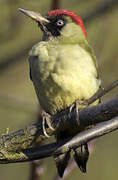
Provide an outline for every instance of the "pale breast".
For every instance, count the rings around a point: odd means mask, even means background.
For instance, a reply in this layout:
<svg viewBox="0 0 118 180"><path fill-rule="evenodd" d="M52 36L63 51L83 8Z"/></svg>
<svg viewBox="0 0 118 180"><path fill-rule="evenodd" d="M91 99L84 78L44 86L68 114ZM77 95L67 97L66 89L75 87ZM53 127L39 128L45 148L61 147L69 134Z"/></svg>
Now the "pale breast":
<svg viewBox="0 0 118 180"><path fill-rule="evenodd" d="M53 114L69 106L73 103L78 99L82 100L90 98L99 88L99 82L97 78L97 71L92 59L91 55L78 45L57 45L48 46L44 43L39 47L38 45L37 51L32 55L35 56L30 58L30 63L33 80L36 92L40 103L44 110L51 114ZM36 47L35 50L36 51Z"/></svg>

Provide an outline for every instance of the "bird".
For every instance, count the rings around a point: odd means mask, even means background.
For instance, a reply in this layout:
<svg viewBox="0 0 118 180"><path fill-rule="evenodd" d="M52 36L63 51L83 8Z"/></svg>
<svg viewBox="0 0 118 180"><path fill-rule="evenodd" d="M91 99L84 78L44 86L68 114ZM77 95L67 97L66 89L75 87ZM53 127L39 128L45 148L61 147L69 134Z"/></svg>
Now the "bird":
<svg viewBox="0 0 118 180"><path fill-rule="evenodd" d="M36 22L43 33L42 40L32 47L29 53L29 60L30 78L32 81L40 104L42 109L48 114L52 116L65 109L69 107L69 111L71 112L72 108L75 107L77 114L78 119L78 112L77 110L83 107L82 103L92 97L100 88L101 82L98 71L98 65L93 50L89 44L87 40L87 33L82 17L70 10L62 9L58 9L50 11L45 15L32 11L20 8L19 10L32 19ZM88 158L89 154L88 145L86 144L74 150L74 158L81 171L85 173L86 171L86 165ZM58 171L61 178L67 165L70 158L70 151L68 152L54 157ZM70 128L63 132L59 132L56 137L57 138L57 142L69 136L74 136L74 130L71 126ZM97 105L100 101L98 98L92 105Z"/></svg>

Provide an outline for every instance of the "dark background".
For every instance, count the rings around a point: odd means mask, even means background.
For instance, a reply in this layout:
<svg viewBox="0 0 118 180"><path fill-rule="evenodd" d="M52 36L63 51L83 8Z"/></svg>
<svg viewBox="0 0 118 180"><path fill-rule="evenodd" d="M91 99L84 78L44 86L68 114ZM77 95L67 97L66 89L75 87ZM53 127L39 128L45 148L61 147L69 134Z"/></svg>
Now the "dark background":
<svg viewBox="0 0 118 180"><path fill-rule="evenodd" d="M28 53L32 46L41 39L41 33L37 25L18 11L19 7L40 12L44 14L48 12L52 5L52 0L47 0L0 0L0 71L0 134L4 134L8 131L12 132L34 122L37 118L38 112L38 102L31 82L29 78ZM93 18L86 23L86 27L88 32L88 40L95 52L98 61L103 87L118 79L118 8L118 4L113 6L111 5L108 11L100 16ZM117 179L118 175L118 143L117 139L118 137L117 132L115 132L96 140L94 151L92 154L88 163L88 174L83 174L77 169L66 179L70 180L74 179L89 180L93 179L100 180L106 180ZM84 17L94 11L99 7L101 3L106 3L102 0L62 0L60 7L62 8L69 9ZM29 163L0 165L0 180L28 180L29 176ZM42 179L49 180L55 175L56 171L55 165L51 157L44 161L44 175ZM103 101L106 101L118 95L118 89L116 89L104 97Z"/></svg>

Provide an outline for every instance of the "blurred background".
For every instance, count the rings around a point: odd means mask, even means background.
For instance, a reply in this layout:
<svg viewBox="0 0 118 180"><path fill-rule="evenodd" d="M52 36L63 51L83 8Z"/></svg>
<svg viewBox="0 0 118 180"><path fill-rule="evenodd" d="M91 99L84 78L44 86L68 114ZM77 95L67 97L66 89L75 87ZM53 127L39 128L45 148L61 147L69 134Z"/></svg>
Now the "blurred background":
<svg viewBox="0 0 118 180"><path fill-rule="evenodd" d="M32 83L29 78L28 53L33 45L40 41L41 37L41 33L37 25L18 11L18 8L24 8L45 14L52 8L54 8L54 2L51 0L0 0L0 8L1 6L0 15L0 134L5 134L8 127L10 132L12 132L24 127L24 126L32 123L36 121L38 116L38 102L33 87ZM88 40L95 52L100 69L100 73L102 81L102 85L105 86L118 79L118 0L67 0L60 0L58 5L60 8L69 9L81 15L85 20L88 36ZM93 179L100 180L106 180L117 179L118 173L118 142L117 140L118 136L117 131L101 138L96 141L94 150L88 162L88 174L82 174L77 167L66 179L71 180L79 179L84 180L89 180ZM17 164L0 165L0 180L30 180L30 163L19 163ZM53 180L53 178L56 174L56 169L52 158L44 159L44 170L42 180ZM118 88L107 94L102 101L108 101L108 100L118 96Z"/></svg>

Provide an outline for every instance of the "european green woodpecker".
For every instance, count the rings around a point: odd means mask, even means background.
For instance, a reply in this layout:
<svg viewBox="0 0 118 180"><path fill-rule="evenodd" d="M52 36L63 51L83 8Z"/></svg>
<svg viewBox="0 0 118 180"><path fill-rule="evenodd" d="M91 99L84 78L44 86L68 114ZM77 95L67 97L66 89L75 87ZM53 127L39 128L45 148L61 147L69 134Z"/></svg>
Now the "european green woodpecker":
<svg viewBox="0 0 118 180"><path fill-rule="evenodd" d="M38 99L43 110L49 114L53 115L73 105L77 101L79 104L80 109L81 107L81 102L86 100L93 96L100 88L100 81L98 75L96 59L93 51L87 41L87 33L83 21L80 16L69 10L63 10L61 9L48 12L48 14L44 16L29 10L20 9L23 13L30 17L38 23L38 25L43 32L43 36L42 41L33 46L33 47L29 54L30 77L33 82ZM78 165L83 172L86 172L86 163L88 159L88 149L87 144L82 146L79 149L75 150L75 159ZM55 157L58 170L60 176L63 176L64 171L68 163L69 157L69 153L64 154L66 155ZM57 136L57 140L59 140L69 136L73 134L72 128L65 132L61 132ZM92 104L93 105L99 103L99 100Z"/></svg>

